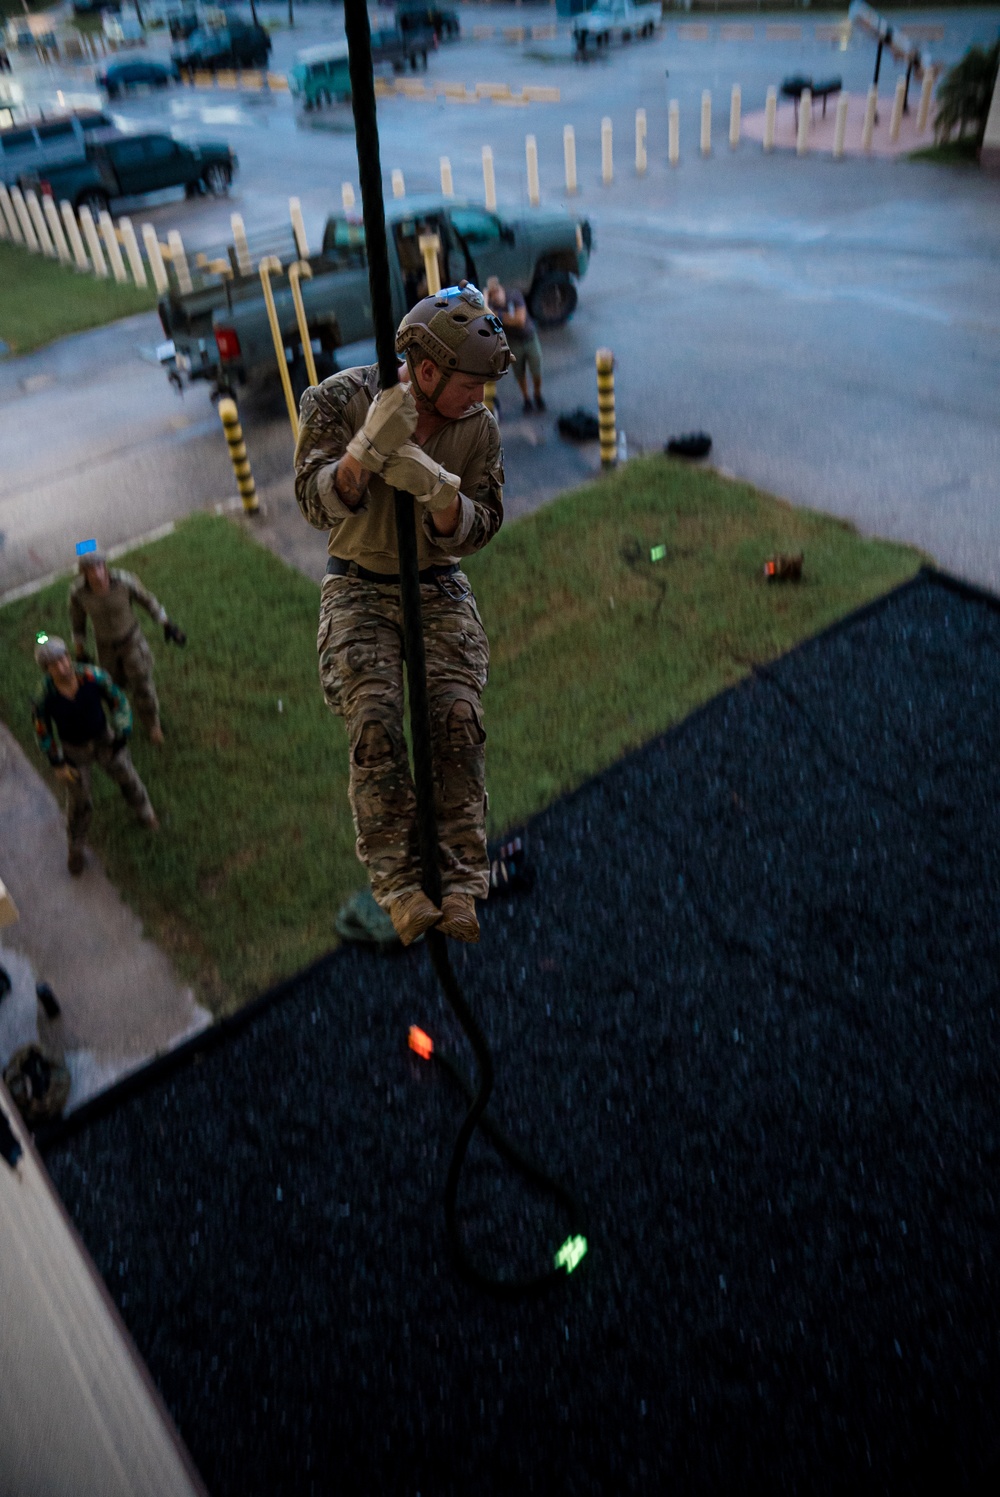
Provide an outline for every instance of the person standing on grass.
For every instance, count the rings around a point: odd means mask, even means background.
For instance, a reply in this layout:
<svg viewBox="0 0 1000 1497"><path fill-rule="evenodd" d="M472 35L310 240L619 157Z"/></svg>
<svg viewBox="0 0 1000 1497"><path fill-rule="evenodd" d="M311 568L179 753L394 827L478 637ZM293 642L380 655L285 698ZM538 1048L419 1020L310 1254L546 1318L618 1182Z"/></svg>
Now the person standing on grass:
<svg viewBox="0 0 1000 1497"><path fill-rule="evenodd" d="M485 829L485 743L481 699L488 675L489 646L460 558L484 548L503 523L503 467L499 430L483 401L484 381L500 379L511 359L503 328L477 288L464 282L418 302L399 324L395 350L406 358L409 380L381 392L378 366L344 370L303 394L295 458L295 498L311 526L329 530L329 557L322 589L318 638L320 677L327 705L345 720L350 752L349 792L357 836L357 855L369 873L373 896L390 917L401 941L407 945L432 926L458 941L479 940L475 901L490 892ZM436 790L435 800L443 891L440 909L423 893L416 824L416 803L404 732L403 634L394 490L413 495Z"/></svg>
<svg viewBox="0 0 1000 1497"><path fill-rule="evenodd" d="M69 590L69 610L76 660L87 663L87 620L93 624L98 660L115 684L129 693L138 717L153 744L163 744L158 698L153 678L153 657L133 608L137 603L163 628L165 640L183 646L187 636L170 620L165 609L131 572L108 568L106 559L93 542L84 542L77 548L79 575Z"/></svg>
<svg viewBox="0 0 1000 1497"><path fill-rule="evenodd" d="M73 877L82 874L85 864L84 844L92 816L91 767L95 762L118 786L140 824L152 831L160 826L145 787L131 761L127 745L132 726L132 713L125 695L104 670L89 664L75 664L63 639L42 633L36 638L35 660L45 674L45 684L33 704L33 726L40 751L47 757L57 777L67 785L68 870Z"/></svg>
<svg viewBox="0 0 1000 1497"><path fill-rule="evenodd" d="M491 276L487 282L487 302L501 320L514 362L514 373L522 395L524 414L530 413L533 408L528 392L528 375L530 371L534 389L534 409L542 413L547 409L542 394L542 362L541 347L535 322L529 314L524 296L519 290L506 291L496 276Z"/></svg>

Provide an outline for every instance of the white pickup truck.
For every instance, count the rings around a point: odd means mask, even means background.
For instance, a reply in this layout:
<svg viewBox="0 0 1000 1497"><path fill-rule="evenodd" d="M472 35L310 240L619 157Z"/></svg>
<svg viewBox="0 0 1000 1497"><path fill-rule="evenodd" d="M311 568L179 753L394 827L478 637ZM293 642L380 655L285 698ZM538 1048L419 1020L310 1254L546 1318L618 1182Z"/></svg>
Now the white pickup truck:
<svg viewBox="0 0 1000 1497"><path fill-rule="evenodd" d="M662 20L662 0L649 0L645 3L635 3L631 0L599 0L594 8L576 16L573 27L573 35L577 51L584 52L590 43L596 48L606 47L615 36L624 41L634 38L652 36Z"/></svg>

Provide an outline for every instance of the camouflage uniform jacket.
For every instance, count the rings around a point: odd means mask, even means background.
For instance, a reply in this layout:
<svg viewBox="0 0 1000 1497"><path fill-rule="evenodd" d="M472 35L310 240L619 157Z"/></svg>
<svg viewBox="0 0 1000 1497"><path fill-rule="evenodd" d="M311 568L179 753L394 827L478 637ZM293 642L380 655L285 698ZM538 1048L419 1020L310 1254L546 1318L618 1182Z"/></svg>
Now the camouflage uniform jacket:
<svg viewBox="0 0 1000 1497"><path fill-rule="evenodd" d="M332 468L362 425L379 387L378 365L346 370L307 390L301 402L300 429L295 455L295 488L298 505L312 527L329 530L329 554L385 574L399 573L392 489L377 474L370 477L362 503L355 510L343 503L334 486ZM419 566L446 565L485 546L499 530L503 517L503 463L499 429L493 415L479 402L460 418L446 424L428 438L422 449L460 479L460 515L455 533L447 537L437 534L424 507L414 500Z"/></svg>
<svg viewBox="0 0 1000 1497"><path fill-rule="evenodd" d="M114 645L123 641L138 624L132 605L138 604L147 610L155 622L162 625L169 619L166 611L154 596L129 571L109 569L110 590L105 594L94 593L90 588L86 577L82 575L75 579L69 590L69 608L74 648L79 652L85 650L88 618L92 622L97 645Z"/></svg>
<svg viewBox="0 0 1000 1497"><path fill-rule="evenodd" d="M128 736L132 727L132 713L125 694L102 668L90 665L75 665L79 686L75 698L63 697L49 676L32 705L33 725L39 748L53 766L59 768L65 761L60 739L69 746L80 746L103 737L108 732L104 706L110 709L112 730L115 736Z"/></svg>

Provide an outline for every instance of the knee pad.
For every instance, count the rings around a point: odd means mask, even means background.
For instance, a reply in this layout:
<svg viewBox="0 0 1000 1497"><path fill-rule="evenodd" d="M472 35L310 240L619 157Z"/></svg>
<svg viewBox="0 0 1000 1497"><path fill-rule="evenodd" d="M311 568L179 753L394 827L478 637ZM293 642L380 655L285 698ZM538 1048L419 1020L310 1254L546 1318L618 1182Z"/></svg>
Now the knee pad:
<svg viewBox="0 0 1000 1497"><path fill-rule="evenodd" d="M485 734L476 708L470 700L459 698L453 702L448 712L445 725L449 746L456 748L481 745L485 740Z"/></svg>
<svg viewBox="0 0 1000 1497"><path fill-rule="evenodd" d="M369 719L362 724L355 743L353 756L355 764L362 768L376 767L390 761L393 757L392 743L388 732L384 725L376 719Z"/></svg>

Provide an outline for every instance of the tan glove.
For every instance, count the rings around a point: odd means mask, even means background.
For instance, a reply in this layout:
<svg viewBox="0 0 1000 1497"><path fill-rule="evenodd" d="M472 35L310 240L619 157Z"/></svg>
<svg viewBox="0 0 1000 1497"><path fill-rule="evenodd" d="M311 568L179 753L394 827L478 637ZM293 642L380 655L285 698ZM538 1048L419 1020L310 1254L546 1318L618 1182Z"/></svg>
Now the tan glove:
<svg viewBox="0 0 1000 1497"><path fill-rule="evenodd" d="M408 387L397 384L389 390L378 393L369 408L363 427L351 440L345 450L369 472L381 473L387 458L412 435L417 423L417 413L414 399Z"/></svg>
<svg viewBox="0 0 1000 1497"><path fill-rule="evenodd" d="M383 480L394 488L411 494L432 513L444 511L452 504L460 488L460 477L446 470L417 445L406 441L387 460L382 471Z"/></svg>

